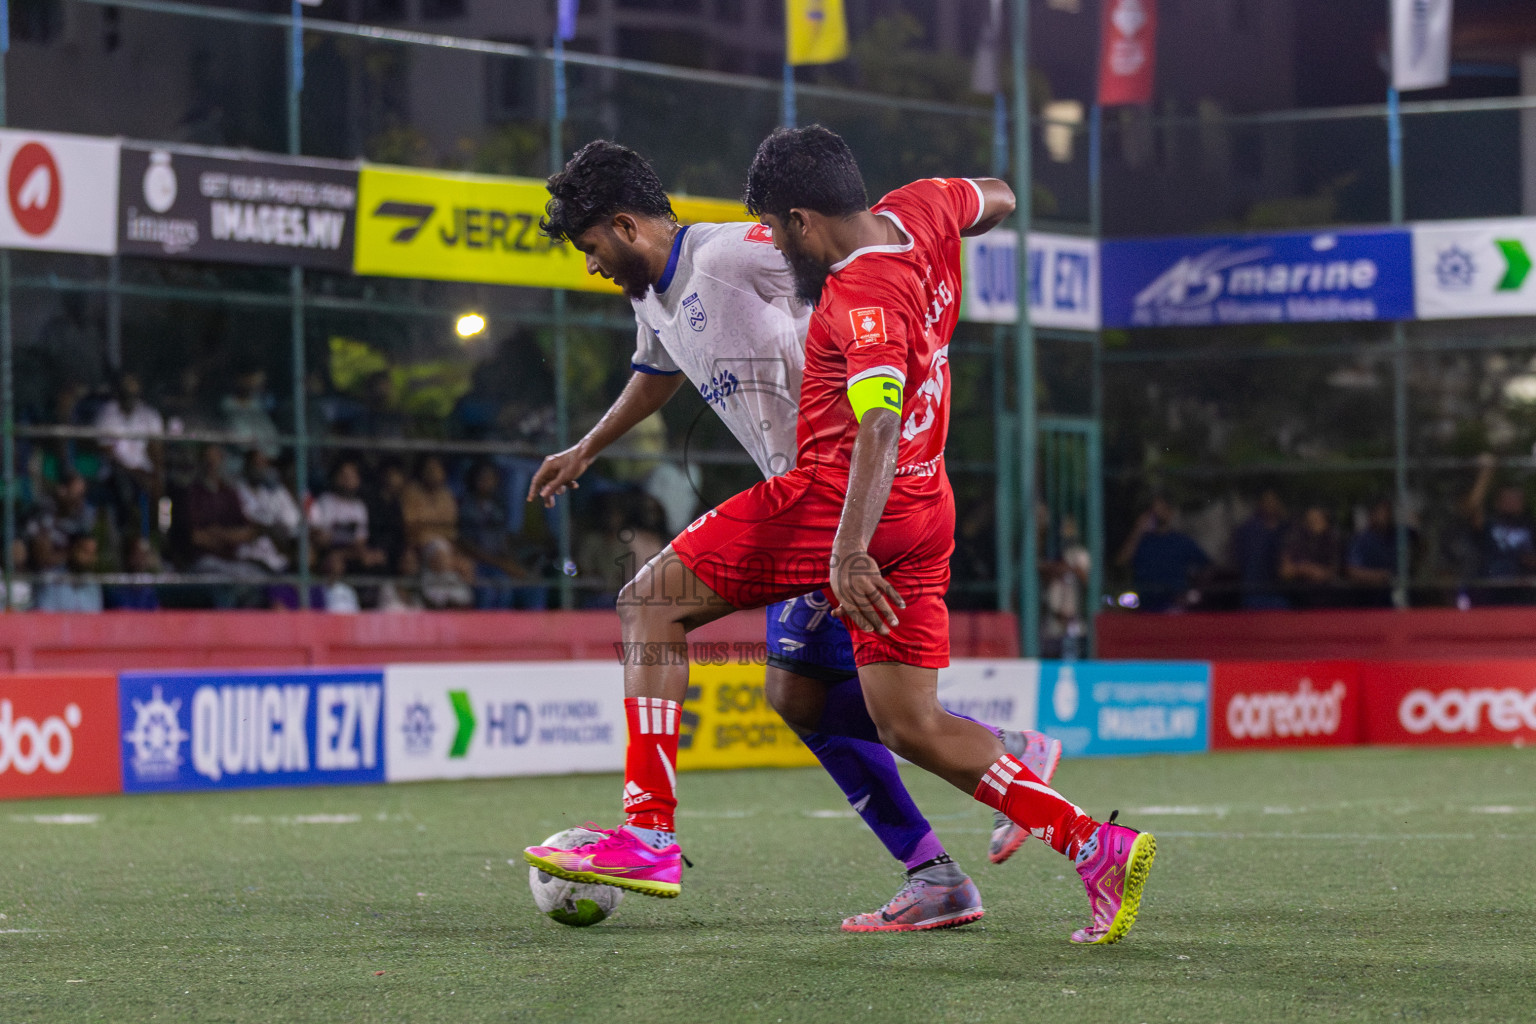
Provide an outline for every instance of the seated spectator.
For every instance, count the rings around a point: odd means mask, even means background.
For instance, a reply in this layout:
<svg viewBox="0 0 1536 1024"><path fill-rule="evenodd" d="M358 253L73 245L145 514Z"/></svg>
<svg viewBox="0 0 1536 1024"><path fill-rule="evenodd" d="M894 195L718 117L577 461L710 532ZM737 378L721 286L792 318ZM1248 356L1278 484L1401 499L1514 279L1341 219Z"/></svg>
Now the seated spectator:
<svg viewBox="0 0 1536 1024"><path fill-rule="evenodd" d="M358 593L344 578L347 569L348 561L346 551L338 548L329 552L323 562L326 580L323 595L323 607L326 612L347 614L360 612L361 606Z"/></svg>
<svg viewBox="0 0 1536 1024"><path fill-rule="evenodd" d="M526 580L530 574L517 560L512 550L507 510L500 497L501 479L497 468L491 462L481 462L471 470L470 491L459 510L459 547L471 561L475 581L475 607L479 609L540 608L546 606L543 588L520 588L509 585L515 580Z"/></svg>
<svg viewBox="0 0 1536 1024"><path fill-rule="evenodd" d="M102 406L95 418L95 428L106 435L98 439L106 460L102 479L115 511L118 528L123 534L147 536L152 526L153 508L163 494L165 479L163 442L158 439L127 435L163 434L166 428L161 414L142 401L142 389L138 374L125 371L117 376L114 398Z"/></svg>
<svg viewBox="0 0 1536 1024"><path fill-rule="evenodd" d="M447 476L442 460L437 455L424 455L418 464L416 478L405 485L400 498L408 546L421 548L431 541L441 539L452 545L457 542L458 524L458 504L447 484Z"/></svg>
<svg viewBox="0 0 1536 1024"><path fill-rule="evenodd" d="M1289 603L1279 588L1279 571L1280 551L1287 529L1284 504L1272 487L1262 491L1253 515L1233 531L1230 543L1230 560L1237 573L1241 588L1241 606L1248 610L1271 610L1289 608Z"/></svg>
<svg viewBox="0 0 1536 1024"><path fill-rule="evenodd" d="M33 598L33 588L31 582L19 577L29 571L28 546L21 538L17 538L12 546L14 575L10 585L9 608L13 611L24 611L32 608Z"/></svg>
<svg viewBox="0 0 1536 1024"><path fill-rule="evenodd" d="M238 558L264 566L273 573L282 573L288 569L302 519L298 505L265 452L253 447L246 455L241 476L235 486L245 518L259 532L256 538L239 549Z"/></svg>
<svg viewBox="0 0 1536 1024"><path fill-rule="evenodd" d="M158 590L151 583L110 584L104 588L105 607L109 610L123 610L154 611L160 608ZM157 573L160 567L158 555L150 541L143 537L132 537L126 546L125 569L128 573L147 576Z"/></svg>
<svg viewBox="0 0 1536 1024"><path fill-rule="evenodd" d="M1391 607L1391 586L1397 578L1398 559L1395 517L1392 502L1380 498L1371 507L1366 528L1357 533L1350 542L1345 561L1345 577L1351 583L1361 588L1357 593L1357 604L1368 607Z"/></svg>
<svg viewBox="0 0 1536 1024"><path fill-rule="evenodd" d="M184 571L256 580L266 574L260 567L239 558L240 547L255 540L259 533L244 515L238 494L225 478L225 451L219 444L205 444L201 450L198 475L174 500L169 541L173 561Z"/></svg>
<svg viewBox="0 0 1536 1024"><path fill-rule="evenodd" d="M1478 587L1469 596L1473 603L1485 605L1528 603L1535 596L1529 587L1508 585L1536 572L1536 528L1526 511L1526 497L1522 488L1512 485L1501 486L1495 495L1491 514L1486 502L1496 472L1496 461L1491 454L1480 457L1479 475L1464 502L1464 513L1475 539L1478 553L1477 578L1506 585Z"/></svg>
<svg viewBox="0 0 1536 1024"><path fill-rule="evenodd" d="M77 534L70 539L67 551L67 570L75 579L68 578L63 572L56 569L47 575L38 593L37 610L45 612L69 612L98 613L103 610L103 592L100 582L78 578L97 571L98 547L96 538L89 534Z"/></svg>
<svg viewBox="0 0 1536 1024"><path fill-rule="evenodd" d="M243 445L258 447L271 459L276 459L280 450L278 444L279 431L270 413L272 401L266 390L266 371L256 368L249 368L236 377L233 393L222 397L220 404L223 429L238 436Z"/></svg>
<svg viewBox="0 0 1536 1024"><path fill-rule="evenodd" d="M398 439L407 436L407 417L399 411L396 403L394 382L388 370L379 370L367 377L363 383L360 409L351 421L349 433L360 437Z"/></svg>
<svg viewBox="0 0 1536 1024"><path fill-rule="evenodd" d="M461 560L456 558L452 545L442 538L435 538L423 546L423 562L419 588L425 607L433 609L469 608L473 603L474 593L461 571Z"/></svg>
<svg viewBox="0 0 1536 1024"><path fill-rule="evenodd" d="M29 539L39 533L46 533L61 553L67 551L70 538L83 534L94 534L97 522L97 512L87 499L87 486L84 478L72 472L67 473L52 487L25 527L24 532Z"/></svg>
<svg viewBox="0 0 1536 1024"><path fill-rule="evenodd" d="M631 547L632 533L630 526L629 496L619 492L602 494L598 501L598 529L584 531L575 548L574 557L578 571L577 578L587 585L581 600L582 608L613 607L619 591L635 574L638 568L637 557Z"/></svg>
<svg viewBox="0 0 1536 1024"><path fill-rule="evenodd" d="M1288 533L1281 550L1280 578L1290 586L1292 606L1300 608L1313 608L1337 605L1342 596L1337 588L1341 578L1342 542L1338 532L1332 527L1326 510L1319 505L1310 505L1304 512L1299 522Z"/></svg>
<svg viewBox="0 0 1536 1024"><path fill-rule="evenodd" d="M1063 515L1059 531L1059 556L1055 559L1041 559L1040 566L1043 587L1041 597L1044 613L1041 626L1042 652L1049 657L1077 658L1085 655L1083 640L1088 630L1084 608L1087 584L1090 576L1092 557L1088 547L1082 543L1078 522L1073 515Z"/></svg>
<svg viewBox="0 0 1536 1024"><path fill-rule="evenodd" d="M1131 568L1133 583L1142 611L1161 612L1182 606L1196 574L1210 567L1211 559L1189 535L1175 528L1175 511L1165 499L1158 495L1139 519L1117 555L1116 565Z"/></svg>
<svg viewBox="0 0 1536 1024"><path fill-rule="evenodd" d="M319 496L311 506L309 520L317 563L322 564L335 553L340 553L346 567L370 570L381 568L387 564L385 553L370 545L370 529L368 507L360 497L361 477L357 462L344 458L333 470L331 488Z"/></svg>
<svg viewBox="0 0 1536 1024"><path fill-rule="evenodd" d="M415 551L406 548L395 564L396 575L405 578L398 582L391 580L381 584L376 610L391 612L420 611L425 608L417 587L421 570L419 557Z"/></svg>
<svg viewBox="0 0 1536 1024"><path fill-rule="evenodd" d="M377 486L370 490L367 500L369 544L383 552L388 566L397 566L407 547L405 524L401 507L401 498L408 479L404 469L398 461L388 460L380 466L377 476Z"/></svg>

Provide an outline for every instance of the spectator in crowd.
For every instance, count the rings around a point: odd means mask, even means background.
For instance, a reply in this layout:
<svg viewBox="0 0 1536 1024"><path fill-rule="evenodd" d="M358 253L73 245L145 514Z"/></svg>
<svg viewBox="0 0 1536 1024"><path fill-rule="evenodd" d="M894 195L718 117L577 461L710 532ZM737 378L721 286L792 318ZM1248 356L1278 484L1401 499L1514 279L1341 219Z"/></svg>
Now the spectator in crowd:
<svg viewBox="0 0 1536 1024"><path fill-rule="evenodd" d="M271 459L275 459L280 451L278 443L279 432L270 412L272 401L266 390L266 372L258 368L247 368L236 377L233 392L221 398L220 409L224 429L237 436L242 445L258 447Z"/></svg>
<svg viewBox="0 0 1536 1024"><path fill-rule="evenodd" d="M33 602L33 590L31 582L19 577L29 570L29 552L27 542L18 537L13 543L12 550L15 574L10 585L9 608L13 611L24 611L30 609Z"/></svg>
<svg viewBox="0 0 1536 1024"><path fill-rule="evenodd" d="M1252 516L1233 531L1230 543L1230 560L1237 573L1241 589L1241 607L1250 610L1288 609L1289 603L1279 589L1279 571L1280 553L1287 527L1284 505L1274 488L1267 488L1261 493Z"/></svg>
<svg viewBox="0 0 1536 1024"><path fill-rule="evenodd" d="M331 488L318 497L311 506L309 520L317 562L322 565L335 554L342 556L344 568L375 570L387 565L384 551L370 545L370 527L368 507L360 496L361 476L358 463L351 459L343 459L333 468Z"/></svg>
<svg viewBox="0 0 1536 1024"><path fill-rule="evenodd" d="M422 546L422 571L420 577L420 592L425 606L432 609L460 609L470 607L474 601L474 592L461 570L461 561L455 555L453 544L441 537L434 537Z"/></svg>
<svg viewBox="0 0 1536 1024"><path fill-rule="evenodd" d="M84 477L67 470L40 503L24 531L29 538L44 532L61 553L66 551L71 537L84 534L94 534L97 523L97 511L87 500L87 486Z"/></svg>
<svg viewBox="0 0 1536 1024"><path fill-rule="evenodd" d="M1379 498L1371 506L1365 528L1356 533L1349 544L1345 560L1345 578L1358 588L1356 603L1368 607L1391 607L1391 588L1397 576L1398 564L1395 517L1392 502Z"/></svg>
<svg viewBox="0 0 1536 1024"><path fill-rule="evenodd" d="M325 557L323 564L325 571L326 582L323 594L323 607L325 611L335 613L358 613L361 609L359 596L355 588L344 579L348 564L348 556L344 549L337 548L330 551Z"/></svg>
<svg viewBox="0 0 1536 1024"><path fill-rule="evenodd" d="M157 588L146 582L107 585L104 589L105 607L109 610L155 611L161 607ZM150 541L146 537L131 537L126 546L125 568L128 573L147 576L157 573L160 569L158 555Z"/></svg>
<svg viewBox="0 0 1536 1024"><path fill-rule="evenodd" d="M235 486L245 518L259 532L257 537L240 548L239 557L243 560L260 564L273 573L283 573L289 568L302 518L297 502L284 484L278 471L264 451L253 447L246 454L241 475Z"/></svg>
<svg viewBox="0 0 1536 1024"><path fill-rule="evenodd" d="M142 386L137 374L125 370L117 376L114 398L103 405L96 415L94 427L104 435L98 439L106 460L103 480L115 511L117 525L124 535L146 536L150 533L154 507L164 492L165 472L163 441L141 435L161 435L166 431L162 415L142 400Z"/></svg>
<svg viewBox="0 0 1536 1024"><path fill-rule="evenodd" d="M401 497L401 506L408 544L416 548L421 548L430 541L439 539L447 541L451 546L457 542L458 522L458 504L447 484L447 475L441 458L433 453L422 457L418 464L416 477L405 485Z"/></svg>
<svg viewBox="0 0 1536 1024"><path fill-rule="evenodd" d="M40 588L37 599L37 610L47 612L71 612L98 613L103 610L103 594L101 585L93 580L79 578L93 573L97 570L98 542L91 534L77 534L70 538L67 550L67 571L76 579L71 579L57 569L49 572Z"/></svg>
<svg viewBox="0 0 1536 1024"><path fill-rule="evenodd" d="M379 370L364 379L361 407L351 422L351 430L357 437L399 439L407 436L407 418L398 409L395 398L394 383L388 370Z"/></svg>
<svg viewBox="0 0 1536 1024"><path fill-rule="evenodd" d="M421 567L419 555L414 550L404 549L395 565L397 576L404 578L399 581L389 580L381 584L377 606L379 611L394 612L419 611L425 609L419 590Z"/></svg>
<svg viewBox="0 0 1536 1024"><path fill-rule="evenodd" d="M475 606L478 610L513 608L512 580L522 578L526 573L511 555L507 510L500 497L501 479L496 467L491 462L479 462L470 469L469 492L459 509L458 535L460 549L473 563Z"/></svg>
<svg viewBox="0 0 1536 1024"><path fill-rule="evenodd" d="M1116 565L1131 568L1133 585L1142 611L1161 612L1182 606L1196 575L1211 567L1211 559L1189 535L1176 528L1176 512L1163 496L1155 496L1147 509L1139 518L1117 555Z"/></svg>
<svg viewBox="0 0 1536 1024"><path fill-rule="evenodd" d="M265 575L262 569L239 558L240 547L255 540L259 533L244 515L238 493L225 477L225 450L217 444L206 444L201 447L198 476L175 498L170 534L170 546L173 560L183 571L255 580ZM233 595L220 593L217 599L221 604L233 602Z"/></svg>
<svg viewBox="0 0 1536 1024"><path fill-rule="evenodd" d="M1279 576L1289 585L1292 605L1298 608L1315 608L1337 605L1342 597L1337 588L1341 578L1343 546L1341 537L1331 524L1327 511L1321 505L1313 504L1306 508L1301 518L1287 534L1281 550Z"/></svg>
<svg viewBox="0 0 1536 1024"><path fill-rule="evenodd" d="M1045 613L1041 631L1044 652L1047 656L1075 658L1083 655L1082 640L1087 631L1084 603L1084 595L1091 568L1091 553L1081 540L1079 527L1075 516L1064 515L1059 530L1059 555L1054 559L1043 559L1040 563L1043 586L1041 598Z"/></svg>
<svg viewBox="0 0 1536 1024"><path fill-rule="evenodd" d="M102 463L100 447L92 441L73 438L52 438L40 446L42 454L40 470L42 481L56 481L70 474L78 474L88 479L97 479ZM81 419L86 406L86 389L77 380L65 380L54 395L54 406L51 423L57 426L83 426L92 421Z"/></svg>
<svg viewBox="0 0 1536 1024"><path fill-rule="evenodd" d="M195 365L185 365L176 377L176 388L159 396L159 406L168 436L175 437L190 433L221 430L222 423L202 394L202 374ZM199 458L197 446L189 443L173 443L165 446L165 466L167 490L174 491L187 487L197 474Z"/></svg>
<svg viewBox="0 0 1536 1024"><path fill-rule="evenodd" d="M1536 573L1536 528L1526 510L1526 497L1522 488L1512 485L1501 486L1494 495L1491 513L1488 508L1488 498L1496 471L1496 459L1486 453L1479 459L1479 473L1464 503L1464 514L1476 541L1478 557L1477 575L1480 580L1507 584L1503 586L1481 586L1469 595L1477 605L1529 603L1534 595L1530 587L1506 585L1512 582Z"/></svg>
<svg viewBox="0 0 1536 1024"><path fill-rule="evenodd" d="M406 529L401 506L401 500L407 481L405 470L398 461L392 459L384 462L378 470L376 486L371 489L366 500L368 522L369 544L384 553L386 567L403 575L408 575L399 569L401 557L407 549Z"/></svg>

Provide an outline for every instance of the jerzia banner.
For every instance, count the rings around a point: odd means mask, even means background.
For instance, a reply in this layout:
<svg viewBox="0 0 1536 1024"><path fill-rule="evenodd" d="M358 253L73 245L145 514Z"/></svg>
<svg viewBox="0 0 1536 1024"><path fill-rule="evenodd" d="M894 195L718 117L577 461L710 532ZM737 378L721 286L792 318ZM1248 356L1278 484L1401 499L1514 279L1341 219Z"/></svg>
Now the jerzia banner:
<svg viewBox="0 0 1536 1024"><path fill-rule="evenodd" d="M353 263L358 170L345 165L301 160L249 159L124 144L121 154L118 249L122 254L266 265L293 265L349 273Z"/></svg>

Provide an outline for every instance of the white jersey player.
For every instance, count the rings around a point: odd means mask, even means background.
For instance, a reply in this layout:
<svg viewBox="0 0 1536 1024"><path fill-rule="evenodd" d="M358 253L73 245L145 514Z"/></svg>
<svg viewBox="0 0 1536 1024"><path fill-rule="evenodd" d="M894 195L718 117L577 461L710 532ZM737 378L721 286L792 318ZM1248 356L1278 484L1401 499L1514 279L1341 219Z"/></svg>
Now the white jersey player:
<svg viewBox="0 0 1536 1024"><path fill-rule="evenodd" d="M588 272L613 280L631 301L638 323L631 381L598 423L575 446L546 458L530 485L529 500L541 499L548 505L573 486L599 453L665 404L687 378L769 478L794 466L805 335L813 309L798 298L794 272L774 245L768 228L744 222L679 226L660 182L644 159L618 144L600 141L587 145L548 183L552 198L541 227L552 239L569 241L586 255ZM890 753L880 745L859 688L849 633L819 592L767 608L769 701L789 718L784 700L796 701L794 720L824 723L815 733L796 730L889 851L908 868L908 882L884 909L844 920L845 931L916 930L962 925L982 917L981 899L972 880L953 862L904 788ZM1047 780L1060 756L1060 744L1039 734L1009 733L1003 741ZM1006 859L1028 836L1010 825L1001 858Z"/></svg>

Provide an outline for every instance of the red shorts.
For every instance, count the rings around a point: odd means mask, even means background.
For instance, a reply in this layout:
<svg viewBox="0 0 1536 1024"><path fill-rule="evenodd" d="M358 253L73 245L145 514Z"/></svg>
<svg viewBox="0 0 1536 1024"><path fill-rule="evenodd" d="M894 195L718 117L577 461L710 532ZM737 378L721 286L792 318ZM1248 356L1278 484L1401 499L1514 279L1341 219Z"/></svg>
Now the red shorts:
<svg viewBox="0 0 1536 1024"><path fill-rule="evenodd" d="M844 502L842 491L804 471L794 470L743 491L699 518L671 543L681 560L712 591L738 608L755 608L828 587L829 558ZM952 493L946 485L941 499L912 510L888 510L876 529L868 549L883 574L907 603L905 609L897 609L899 625L886 637L849 626L857 665L891 661L927 668L942 668L949 664L949 622L944 597L950 583L950 558L954 548L955 507Z"/></svg>

